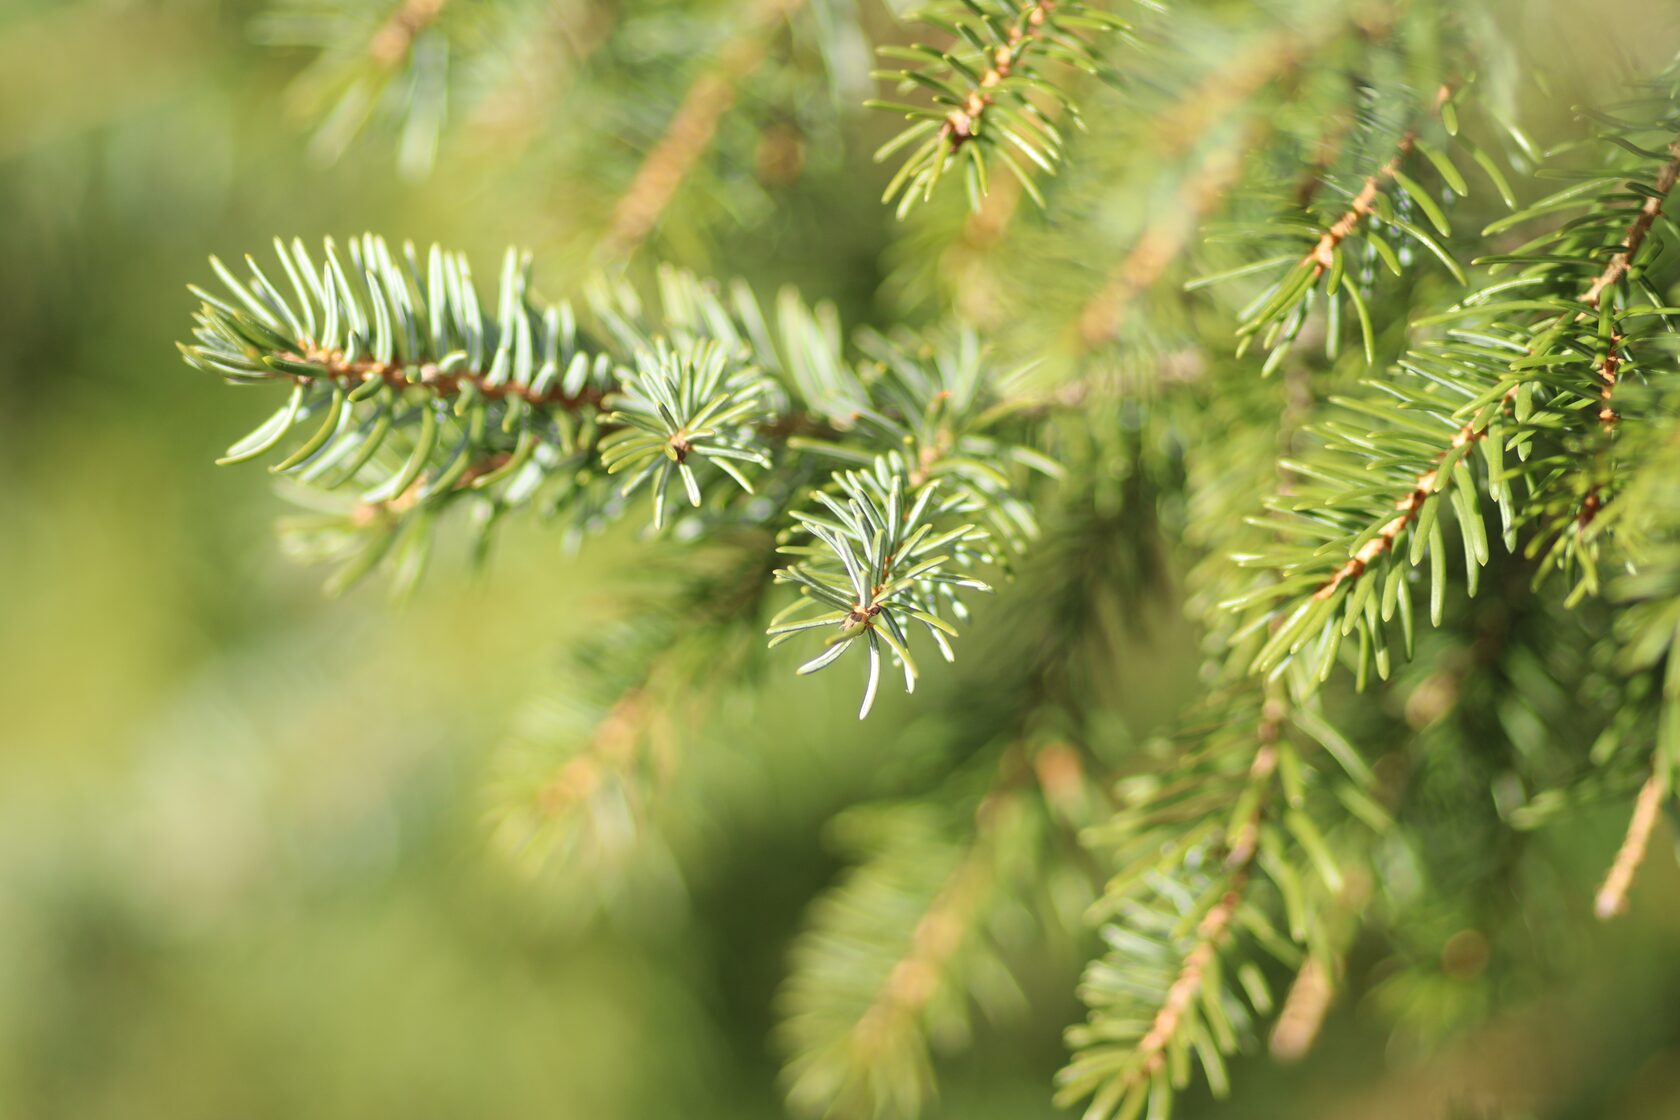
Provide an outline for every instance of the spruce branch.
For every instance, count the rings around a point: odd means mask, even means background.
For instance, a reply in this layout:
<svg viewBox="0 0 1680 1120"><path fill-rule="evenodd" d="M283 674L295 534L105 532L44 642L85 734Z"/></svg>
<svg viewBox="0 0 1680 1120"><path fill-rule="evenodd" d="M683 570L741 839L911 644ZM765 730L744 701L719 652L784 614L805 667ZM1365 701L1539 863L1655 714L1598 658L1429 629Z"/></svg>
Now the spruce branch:
<svg viewBox="0 0 1680 1120"><path fill-rule="evenodd" d="M632 471L620 494L627 496L648 482L653 494L655 528L663 527L667 490L674 476L680 478L692 507L701 506L701 487L690 459L710 462L750 495L754 487L742 469L749 464L765 468L771 465L766 444L754 434L753 424L764 416L770 385L753 367L734 368L724 347L709 342L688 353L678 353L663 345L636 355L637 369L610 400L614 407L604 420L620 426L600 439L601 464L609 475Z"/></svg>
<svg viewBox="0 0 1680 1120"><path fill-rule="evenodd" d="M1342 209L1324 212L1300 186L1292 192L1311 227L1301 230L1299 220L1285 221L1267 208L1258 224L1239 223L1219 235L1226 240L1259 240L1278 245L1274 255L1193 279L1185 287L1194 290L1259 276L1268 280L1238 313L1238 355L1255 346L1268 353L1261 372L1269 374L1279 367L1301 333L1314 304L1323 301L1329 322L1325 340L1326 354L1333 359L1340 351L1344 303L1352 308L1368 364L1375 364L1375 330L1369 305L1375 296L1373 262L1380 260L1396 277L1405 274L1406 254L1390 243L1390 236L1414 244L1439 261L1461 285L1469 279L1444 240L1453 232L1435 190L1414 177L1410 165L1423 156L1446 198L1467 194L1470 187L1444 148L1424 143L1425 129L1433 128L1474 159L1505 197L1510 191L1497 167L1474 142L1458 131L1455 103L1464 97L1467 88L1442 84L1428 103L1407 107L1403 127L1360 118L1358 125L1370 143L1389 136L1387 160L1364 176ZM1351 256L1357 243L1367 256L1363 269ZM1409 213L1414 206L1426 216L1414 221ZM1309 239L1303 250L1297 247L1303 234ZM1327 175L1319 175L1326 185L1336 185Z"/></svg>
<svg viewBox="0 0 1680 1120"><path fill-rule="evenodd" d="M772 646L806 631L826 632L824 651L800 667L800 674L821 671L856 645L868 654L868 673L859 718L866 718L875 701L884 651L902 671L906 692L913 692L919 671L909 648L911 630L925 630L947 662L955 658L948 639L957 632L942 615L963 610L960 591L990 591L989 586L965 572L997 561L987 533L965 517L975 505L958 494L940 498L938 481L915 483L903 460L883 456L871 470L836 472L834 496L819 490L813 496L822 511L793 515L810 544L784 544L779 551L802 558L776 574L777 580L798 586L800 597L771 621Z"/></svg>
<svg viewBox="0 0 1680 1120"><path fill-rule="evenodd" d="M406 177L421 178L431 171L458 80L457 54L492 13L476 6L449 7L448 0L397 0L388 4L346 4L336 0L282 0L256 21L257 36L273 45L303 47L316 53L312 63L296 77L289 92L304 112L319 119L311 140L313 154L327 161L337 161L370 123L382 117L398 129L398 167Z"/></svg>
<svg viewBox="0 0 1680 1120"><path fill-rule="evenodd" d="M1322 584L1313 592L1312 599L1321 601L1332 598L1345 582L1359 579L1377 558L1392 550L1401 533L1415 524L1426 501L1442 488L1441 467L1448 457L1487 437L1491 424L1470 422L1460 428L1439 454L1431 467L1419 475L1414 485L1394 503L1398 514L1380 527L1375 534ZM1515 388L1508 392L1506 401L1515 400Z"/></svg>
<svg viewBox="0 0 1680 1120"><path fill-rule="evenodd" d="M1262 35L1236 59L1210 73L1160 114L1154 137L1168 156L1178 156L1201 143L1204 150L1186 170L1176 204L1164 208L1148 222L1131 249L1113 266L1103 287L1084 304L1077 321L1082 348L1089 350L1115 338L1136 300L1158 281L1170 263L1181 255L1207 218L1217 210L1248 169L1249 159L1275 132L1274 116L1251 108L1256 96L1268 86L1283 86L1310 60L1347 30L1343 20L1323 20L1304 31L1275 31ZM1240 123L1233 139L1209 141L1210 133L1246 107L1252 115Z"/></svg>
<svg viewBox="0 0 1680 1120"><path fill-rule="evenodd" d="M792 608L821 607L817 618L778 617L773 638L837 624L830 650L802 670L821 669L856 643L868 649L870 669L862 714L868 714L878 683L883 644L912 689L917 672L908 631L926 628L947 660L952 618L967 618L960 592L989 589L972 571L1022 551L1037 529L1015 476L1028 469L1055 475L1056 466L1012 437L1024 432L972 333L935 344L864 334L862 370L842 355L838 323L784 292L773 327L746 288L725 294L682 273L661 271L656 309L623 284L593 284L587 329L567 304L542 304L529 294L530 257L509 251L494 316L484 313L465 259L433 248L423 268L412 245L398 258L370 235L352 243L347 263L330 240L319 268L300 243L278 248L294 298L287 300L253 260L246 282L215 261L225 294L194 289L202 300L195 343L181 347L189 363L237 382L289 385L289 401L222 461L241 462L277 448L299 427L306 433L274 469L320 488L317 514L293 523L293 547L303 555L341 561L340 586L387 562L409 587L423 567L437 513L457 500L477 495L485 531L505 512L538 502L585 530L617 517L636 490L651 492L654 530L665 526L673 485L714 525L728 518L759 526L782 515L799 489L822 484L821 459L869 466L835 473L795 524L812 543L783 545L802 560L777 575L802 589ZM758 491L757 472L770 484L771 502L736 510L727 495ZM335 499L330 491L353 482L360 500Z"/></svg>
<svg viewBox="0 0 1680 1120"><path fill-rule="evenodd" d="M1663 203L1680 179L1680 137L1669 142L1667 149L1672 158L1659 169L1654 178L1651 189L1629 227L1619 250L1613 254L1603 270L1594 280L1580 300L1590 309L1597 310L1606 291L1627 275L1630 268L1662 210Z"/></svg>
<svg viewBox="0 0 1680 1120"><path fill-rule="evenodd" d="M1408 651L1413 643L1409 589L1400 567L1386 560L1409 537L1408 563L1431 557L1431 619L1439 625L1446 563L1438 509L1450 506L1463 534L1466 578L1471 594L1489 554L1479 506L1484 492L1500 509L1505 545L1514 551L1520 524L1531 525L1528 552L1555 566L1578 564L1583 574L1577 594L1596 589L1597 534L1582 531L1604 505L1597 471L1583 470L1577 444L1599 448L1615 413L1605 394L1665 334L1660 300L1649 310L1602 298L1609 291L1624 291L1631 268L1626 254L1645 248L1662 199L1674 186L1678 167L1671 157L1656 169L1631 220L1617 231L1622 174L1638 182L1636 169L1562 192L1489 227L1494 231L1562 208L1589 208L1585 218L1546 233L1517 252L1481 259L1493 270L1523 268L1517 279L1497 282L1417 326L1446 326L1445 337L1424 343L1400 361L1403 377L1373 386L1400 404L1399 410L1351 397L1335 401L1349 416L1319 426L1326 451L1300 465L1312 488L1288 503L1274 501L1271 525L1305 542L1296 548L1271 550L1265 561L1284 578L1230 602L1242 608L1308 593L1274 632L1253 665L1266 672L1312 643L1313 670L1328 675L1343 635L1359 631L1361 680L1371 662L1386 677L1389 661L1384 626L1399 610ZM1484 452L1486 479L1479 484L1468 465L1472 446ZM1405 486L1394 485L1383 502L1384 478L1410 475ZM1596 278L1583 290L1579 272L1590 265ZM1367 582L1372 571L1381 571L1381 595ZM1445 428L1452 436L1439 444L1430 433ZM1607 240L1614 247L1607 262L1599 263Z"/></svg>
<svg viewBox="0 0 1680 1120"><path fill-rule="evenodd" d="M755 628L740 625L742 619L762 617L771 585L772 537L765 531L713 534L681 570L676 585L655 584L655 594L571 649L562 670L518 718L513 736L497 750L492 804L496 845L522 868L609 902L633 887L663 888L670 873L668 833L682 826L696 787L706 781L708 753L700 749L733 695L731 682L755 678L763 653Z"/></svg>
<svg viewBox="0 0 1680 1120"><path fill-rule="evenodd" d="M1367 178L1344 212L1321 234L1318 241L1301 261L1301 267L1311 269L1315 279L1336 265L1336 250L1358 227L1360 223L1374 214L1380 197L1402 174L1402 167L1415 148L1419 138L1418 128L1410 127L1402 134L1390 159ZM1443 85L1436 93L1435 111L1451 97L1451 90Z"/></svg>
<svg viewBox="0 0 1680 1120"><path fill-rule="evenodd" d="M963 771L930 799L857 809L835 821L840 838L861 849L861 861L813 905L780 998L784 1016L778 1034L789 1055L783 1072L790 1104L800 1113L909 1118L917 1115L934 1094L933 1050L965 1041L974 1008L995 1021L1016 1012L1024 997L1010 974L1011 916L1043 908L1047 875L1053 875L1058 800L1082 796L1083 774L1067 774L1056 751L1013 744L1005 748L981 789L973 790L973 774Z"/></svg>
<svg viewBox="0 0 1680 1120"><path fill-rule="evenodd" d="M1255 1015L1271 1012L1270 988L1251 960L1226 971L1240 944L1298 966L1299 948L1321 928L1322 911L1345 885L1334 850L1343 834L1387 826L1386 815L1360 791L1372 781L1368 768L1318 711L1288 702L1280 689L1263 696L1252 683L1211 700L1202 720L1185 728L1179 749L1157 751L1155 767L1122 778L1115 784L1120 807L1111 820L1088 831L1087 845L1110 854L1114 873L1092 911L1108 951L1088 968L1080 994L1091 1010L1087 1022L1067 1031L1074 1057L1058 1077L1060 1103L1089 1099L1085 1114L1091 1120L1138 1116L1146 1106L1159 1114L1188 1083L1192 1061L1198 1062L1215 1094L1223 1095L1229 1085L1223 1057L1242 1047ZM1297 736L1320 745L1332 765L1322 771L1292 740ZM1273 912L1284 920L1281 930L1272 925ZM1348 826L1337 823L1337 802Z"/></svg>
<svg viewBox="0 0 1680 1120"><path fill-rule="evenodd" d="M615 206L602 246L609 258L622 258L631 255L655 228L680 187L710 145L722 119L736 99L738 87L762 61L775 28L792 16L805 0L758 0L740 32L726 45L718 59L693 82L661 136L644 157L631 182Z"/></svg>
<svg viewBox="0 0 1680 1120"><path fill-rule="evenodd" d="M1078 126L1078 108L1068 94L1047 78L1037 59L1090 73L1100 70L1097 53L1080 33L1127 32L1125 20L1074 0L972 0L964 4L938 4L915 12L911 17L951 33L958 40L946 51L921 44L880 49L884 56L902 58L915 66L876 72L876 78L895 81L907 92L919 85L931 91L933 105L924 106L893 101L870 101L870 106L900 113L913 122L875 153L880 162L907 148L911 150L887 187L882 201L898 199L897 212L901 218L918 202L929 199L945 174L961 157L970 208L978 210L989 189L988 159L999 158L1029 196L1042 206L1043 196L1015 155L1019 153L1045 174L1053 174L1062 154L1063 136L1043 105L1057 101Z"/></svg>

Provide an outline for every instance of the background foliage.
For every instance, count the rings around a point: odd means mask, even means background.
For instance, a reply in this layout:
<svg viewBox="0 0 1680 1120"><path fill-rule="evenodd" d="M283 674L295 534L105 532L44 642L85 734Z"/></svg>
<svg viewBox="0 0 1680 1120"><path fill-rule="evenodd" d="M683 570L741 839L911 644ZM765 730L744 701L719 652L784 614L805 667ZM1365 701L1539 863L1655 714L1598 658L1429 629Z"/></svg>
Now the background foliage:
<svg viewBox="0 0 1680 1120"><path fill-rule="evenodd" d="M1225 592L1152 531L1156 518L1205 534L1262 493L1247 414L1284 382L1193 399L1196 412L1145 426L1137 397L1104 397L1053 439L1069 493L1015 579L977 609L954 666L935 665L912 698L884 688L869 723L857 723L858 675L837 671L798 681L756 630L718 645L687 611L770 581L726 546L663 556L623 524L567 555L556 532L510 519L485 572L473 574L465 532L447 535L411 602L394 610L372 585L325 603L319 577L271 548L270 522L286 511L248 473L207 465L277 403L182 370L174 352L207 249L231 261L281 232L310 238L367 229L464 250L488 282L507 242L533 248L540 291L572 295L593 269L637 248L708 275L745 277L768 305L788 282L853 326L931 323L953 304L1009 354L1037 356L1044 385L1098 350L1115 385L1228 357L1237 316L1144 281L1136 246L1177 246L1244 128L1314 136L1308 113L1223 117L1219 107L1275 91L1292 58L1345 21L1375 20L1363 5L1185 5L1183 41L1115 40L1116 66L1151 59L1155 81L1080 86L1095 143L1058 161L1049 216L970 217L956 180L900 221L879 200L899 162L870 160L895 123L868 110L870 45L914 34L876 4L454 4L449 67L416 36L414 75L360 51L321 56L306 44L379 38L380 4L323 33L314 5L12 0L0 18L0 361L0 574L0 1085L4 1116L775 1116L838 1096L853 1111L876 1102L819 1058L826 1029L857 1011L815 969L825 945L798 935L815 919L853 962L837 979L866 987L895 961L826 889L986 916L951 954L974 998L935 998L925 1023L940 1089L928 1115L1046 1117L1082 962L1105 948L1079 917L1091 887L1062 838L1106 816L1050 775L1064 736L1133 760L1201 693L1200 601ZM1660 835L1620 923L1593 922L1590 901L1627 822L1626 787L1514 832L1491 811L1523 751L1523 775L1563 772L1604 723L1568 686L1611 669L1570 648L1530 655L1561 621L1512 579L1485 593L1397 668L1394 689L1340 714L1354 743L1414 742L1413 814L1434 880L1389 852L1379 888L1350 875L1317 927L1349 977L1317 1046L1297 1065L1234 1058L1235 1099L1216 1104L1197 1078L1180 1115L1663 1117L1680 1101L1679 878ZM1655 72L1680 34L1664 5L1625 0L1583 11L1561 0L1476 9L1550 76L1550 96L1521 92L1525 126L1545 144L1576 133L1568 106L1618 97L1615 74ZM672 115L716 107L715 134L678 185L637 177ZM635 774L566 767L565 746L634 715L651 740ZM419 110L354 121L343 91L413 80ZM1210 274L1248 263L1239 191L1199 264ZM1450 303L1450 271L1421 259L1395 298ZM589 827L556 834L542 805L589 789ZM905 1029L891 1084L925 1085L920 1025ZM1433 48L1413 43L1378 74L1402 91ZM1259 385L1268 317L1255 315L1244 382ZM623 690L654 647L667 678ZM1366 343L1346 308L1341 373ZM1391 915L1361 937L1335 908ZM1154 496L1181 493L1194 471L1195 517ZM1624 601L1662 594L1662 585L1612 587ZM1473 178L1471 203L1497 206L1497 189ZM1479 82L1516 81L1490 60ZM1398 350L1397 319L1372 346ZM1123 296L1085 314L1093 290Z"/></svg>

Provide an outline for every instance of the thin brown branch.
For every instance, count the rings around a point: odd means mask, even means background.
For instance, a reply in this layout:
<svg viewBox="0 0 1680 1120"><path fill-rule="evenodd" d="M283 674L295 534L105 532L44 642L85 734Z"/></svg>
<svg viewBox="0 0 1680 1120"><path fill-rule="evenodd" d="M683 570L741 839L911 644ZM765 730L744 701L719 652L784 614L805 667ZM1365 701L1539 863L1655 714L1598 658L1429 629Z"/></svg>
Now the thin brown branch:
<svg viewBox="0 0 1680 1120"><path fill-rule="evenodd" d="M914 1021L938 991L944 971L975 925L975 912L985 904L994 884L996 854L992 847L999 816L1008 811L1009 803L1019 796L1022 783L1033 775L1019 747L1005 752L997 781L975 810L975 840L950 873L913 930L907 950L892 968L872 1003L851 1028L850 1040L853 1050L866 1054L897 1044L905 1025Z"/></svg>
<svg viewBox="0 0 1680 1120"><path fill-rule="evenodd" d="M1196 928L1196 944L1187 954L1148 1030L1136 1047L1137 1062L1127 1080L1132 1085L1142 1084L1164 1064L1168 1047L1202 989L1206 972L1215 963L1222 941L1239 911L1251 866L1258 849L1257 839L1266 804L1265 796L1256 796L1250 811L1228 840L1224 866L1228 877L1226 891L1203 916ZM1284 700L1274 695L1264 701L1257 730L1259 745L1250 768L1250 785L1268 791L1279 760L1277 746L1287 709Z"/></svg>
<svg viewBox="0 0 1680 1120"><path fill-rule="evenodd" d="M693 83L660 138L648 153L616 206L603 245L608 255L620 257L631 254L653 230L685 178L689 175L714 138L722 118L733 103L740 83L759 65L767 50L771 30L798 7L803 0L762 0L745 28L727 45L717 62Z"/></svg>
<svg viewBox="0 0 1680 1120"><path fill-rule="evenodd" d="M307 384L318 379L333 382L350 389L372 380L382 380L393 389L424 388L443 398L454 397L469 385L490 401L516 397L535 407L574 411L584 407L603 410L606 392L590 386L573 395L557 385L538 393L531 386L508 382L493 384L482 371L444 371L436 363L423 363L418 368L418 381L409 377L412 368L398 363L364 359L350 362L340 350L313 349L303 353L284 353L279 356L286 361L316 365L322 372L314 375L275 370L277 376Z"/></svg>
<svg viewBox="0 0 1680 1120"><path fill-rule="evenodd" d="M1595 900L1595 913L1602 920L1613 918L1625 910L1627 895L1635 875L1645 855L1667 791L1667 784L1659 773L1653 772L1638 793L1627 833Z"/></svg>
<svg viewBox="0 0 1680 1120"><path fill-rule="evenodd" d="M1314 599L1321 600L1330 598L1342 584L1357 579L1381 556L1391 550L1400 534L1417 520L1426 501L1436 491L1440 463L1453 451L1485 438L1491 421L1479 427L1470 421L1457 431L1448 446L1437 455L1432 466L1418 476L1411 489L1396 502L1397 515L1390 520L1327 580L1314 593ZM1515 398L1519 387L1513 386L1505 394L1504 403L1508 406Z"/></svg>
<svg viewBox="0 0 1680 1120"><path fill-rule="evenodd" d="M1654 183L1657 195L1647 197L1631 225L1623 242L1623 249L1615 254L1582 297L1582 302L1594 309L1598 307L1604 292L1626 275L1632 259L1638 252L1661 210L1666 196L1680 180L1680 137L1669 144L1667 149L1672 157L1660 170Z"/></svg>
<svg viewBox="0 0 1680 1120"><path fill-rule="evenodd" d="M1245 156L1254 145L1244 142L1211 153L1193 175L1177 205L1152 219L1132 247L1116 265L1102 289L1084 305L1076 323L1082 348L1089 350L1113 339L1125 321L1135 301L1156 282L1185 249L1201 221L1218 206L1241 173Z"/></svg>
<svg viewBox="0 0 1680 1120"><path fill-rule="evenodd" d="M1320 237L1314 248L1303 257L1301 265L1312 267L1316 278L1334 265L1334 252L1341 242L1356 230L1360 222L1374 211L1377 200L1395 178L1406 159L1414 149L1418 138L1418 128L1410 128L1402 135L1391 158L1367 179L1354 197L1350 205ZM1437 91L1433 108L1437 112L1451 95L1451 89L1443 84Z"/></svg>

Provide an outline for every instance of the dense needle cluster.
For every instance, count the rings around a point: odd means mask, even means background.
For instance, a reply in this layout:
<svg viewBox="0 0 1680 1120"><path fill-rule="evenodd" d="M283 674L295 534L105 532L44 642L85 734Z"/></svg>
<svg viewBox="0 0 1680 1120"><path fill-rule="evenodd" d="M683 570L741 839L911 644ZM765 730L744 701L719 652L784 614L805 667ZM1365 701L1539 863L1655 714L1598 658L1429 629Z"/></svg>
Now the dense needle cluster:
<svg viewBox="0 0 1680 1120"><path fill-rule="evenodd" d="M1507 38L1451 5L1323 0L1307 14L1256 7L965 0L914 14L938 41L882 44L900 100L873 103L910 121L874 152L902 225L881 304L917 326L844 332L833 306L622 261L684 229L688 175L755 144L755 166L784 168L763 89L799 89L845 121L836 42L877 30L835 4L766 4L669 105L599 236L601 264L570 300L539 297L530 254L510 250L487 303L463 255L379 239L276 242L276 264L213 265L186 360L233 383L274 387L282 403L222 461L268 459L312 511L292 527L294 549L339 564L333 581L412 585L448 511L471 509L482 540L500 519L527 511L559 522L573 545L632 518L650 551L689 558L698 573L663 610L580 657L589 686L525 745L529 775L509 783L499 834L602 882L634 876L689 765L702 770L717 666L755 666L761 640L804 647L792 674L855 665L868 717L884 672L946 680L950 750L894 799L841 817L856 866L813 905L782 999L790 1102L811 1114L914 1116L934 1094L937 1051L965 1043L976 1011L1002 1025L1020 1012L1011 970L1050 944L1082 946L1084 1021L1072 1027L1057 1097L1094 1120L1164 1115L1193 1078L1227 1093L1235 1057L1267 1033L1279 1058L1308 1050L1360 945L1391 947L1385 982L1412 1014L1458 1023L1472 1001L1430 981L1441 912L1470 922L1501 875L1486 837L1536 828L1592 801L1625 805L1631 821L1591 906L1604 918L1622 911L1680 776L1680 295L1680 230L1668 213L1680 174L1680 67L1617 78L1565 137L1537 144L1521 117L1550 94L1507 79L1522 66ZM317 66L347 82L321 128L341 150L405 67L413 68L404 150L428 166L441 130L426 44L477 21L412 0L371 26L357 53L336 38ZM1201 655L1194 702L1160 735L1117 732L1133 619L1181 598ZM973 668L947 667L992 591L993 634ZM964 177L966 209L936 191L947 173Z"/></svg>

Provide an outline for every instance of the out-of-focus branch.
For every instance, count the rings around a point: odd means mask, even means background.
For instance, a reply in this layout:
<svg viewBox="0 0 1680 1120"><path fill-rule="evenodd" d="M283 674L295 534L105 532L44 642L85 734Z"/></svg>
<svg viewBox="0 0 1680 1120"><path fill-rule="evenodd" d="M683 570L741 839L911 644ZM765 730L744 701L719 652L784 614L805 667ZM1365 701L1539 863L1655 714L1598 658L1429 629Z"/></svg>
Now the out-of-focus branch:
<svg viewBox="0 0 1680 1120"><path fill-rule="evenodd" d="M712 142L722 118L734 102L738 86L763 60L772 30L801 4L803 0L761 0L741 32L728 44L715 63L695 80L658 142L650 150L616 206L602 246L609 257L623 257L633 253L655 227L680 186Z"/></svg>

